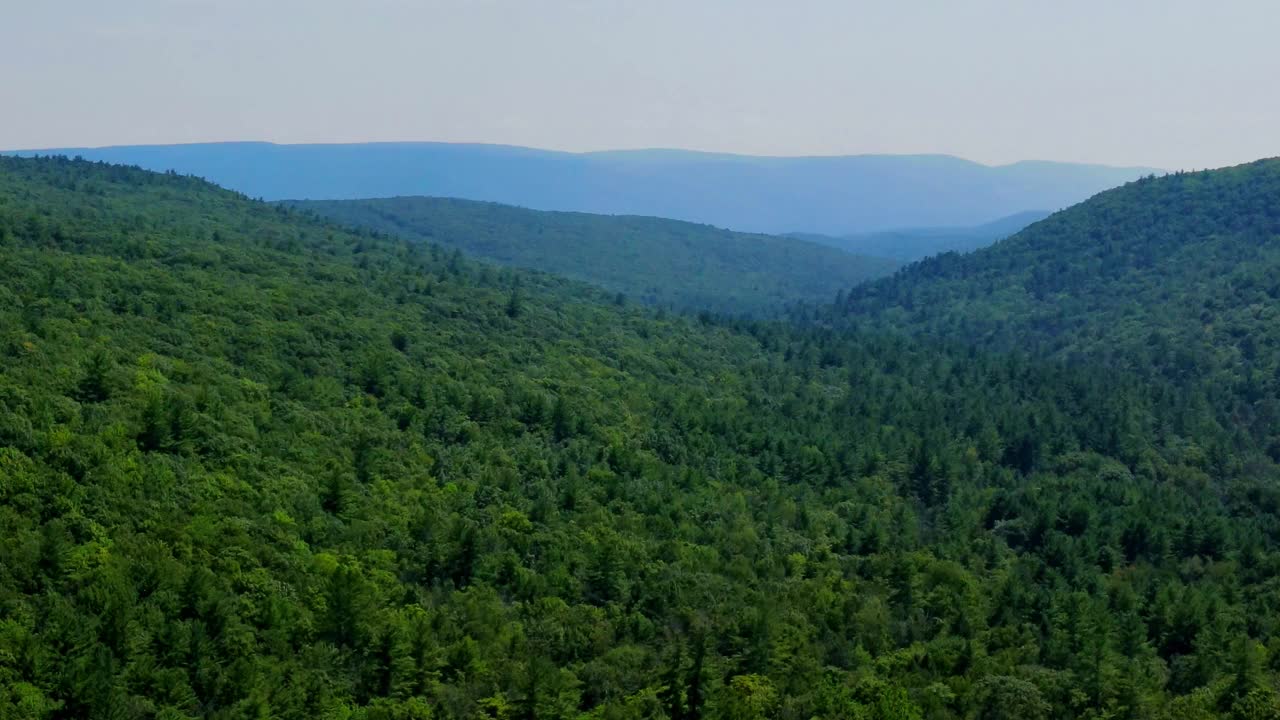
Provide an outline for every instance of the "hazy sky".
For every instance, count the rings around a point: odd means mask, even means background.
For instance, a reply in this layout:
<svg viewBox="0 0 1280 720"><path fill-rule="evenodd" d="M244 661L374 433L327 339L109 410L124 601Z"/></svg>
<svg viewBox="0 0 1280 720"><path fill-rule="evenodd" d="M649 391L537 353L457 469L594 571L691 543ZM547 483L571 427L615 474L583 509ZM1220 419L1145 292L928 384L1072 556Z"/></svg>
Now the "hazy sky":
<svg viewBox="0 0 1280 720"><path fill-rule="evenodd" d="M946 152L993 164L1032 158L1178 168L1216 166L1280 154L1280 3L1270 0L960 0L859 2L832 0L155 0L0 0L0 146L6 149L223 140L326 142L389 140L484 141L570 150L669 147L781 155Z"/></svg>

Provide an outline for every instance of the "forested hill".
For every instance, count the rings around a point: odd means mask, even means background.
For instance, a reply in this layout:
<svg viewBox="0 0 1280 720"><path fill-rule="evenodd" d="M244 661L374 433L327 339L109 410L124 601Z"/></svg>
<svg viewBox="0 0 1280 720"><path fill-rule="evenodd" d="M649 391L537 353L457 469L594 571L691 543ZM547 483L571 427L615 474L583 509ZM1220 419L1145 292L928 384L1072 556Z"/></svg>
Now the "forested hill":
<svg viewBox="0 0 1280 720"><path fill-rule="evenodd" d="M571 281L472 263L440 246L345 230L187 178L59 159L0 159L0 717L420 720L424 718L670 718L674 720L855 718L873 720L1274 717L1280 637L1276 604L1280 510L1276 465L1187 396L1136 372L1104 372L890 335L734 321L723 325L647 311Z"/></svg>
<svg viewBox="0 0 1280 720"><path fill-rule="evenodd" d="M538 269L589 282L647 304L681 310L707 310L728 314L769 315L799 301L827 303L848 286L889 274L898 264L891 260L853 255L803 240L727 231L709 226L657 218L537 211L497 204L443 198L401 197L386 199L296 202L289 203L355 227L362 227L417 240L425 240L461 250L470 255L513 266Z"/></svg>
<svg viewBox="0 0 1280 720"><path fill-rule="evenodd" d="M1280 243L1280 160L1273 159L1225 169L1147 178L1107 192L1057 214L992 247L967 255L947 255L914 264L890 279L853 289L843 308L844 316L881 325L969 339L989 348L1020 348L1046 356L1160 373L1177 382L1211 382L1213 402L1232 401L1232 411L1262 432L1280 433Z"/></svg>

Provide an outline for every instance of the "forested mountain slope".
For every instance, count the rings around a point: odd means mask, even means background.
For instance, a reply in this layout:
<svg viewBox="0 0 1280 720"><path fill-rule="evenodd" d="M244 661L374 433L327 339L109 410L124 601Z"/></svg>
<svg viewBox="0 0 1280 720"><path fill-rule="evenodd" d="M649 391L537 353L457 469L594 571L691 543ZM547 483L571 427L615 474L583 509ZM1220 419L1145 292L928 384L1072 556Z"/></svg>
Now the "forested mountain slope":
<svg viewBox="0 0 1280 720"><path fill-rule="evenodd" d="M235 142L22 151L61 154L200 176L251 196L269 199L352 199L401 196L456 197L547 210L665 217L750 232L781 233L799 231L839 235L904 227L970 225L1033 208L1061 208L1148 173L1149 169L1032 161L993 167L947 155L876 155L789 157L754 156L658 149L577 153L498 145L419 142L291 145L256 142Z"/></svg>
<svg viewBox="0 0 1280 720"><path fill-rule="evenodd" d="M843 309L848 317L878 325L972 339L987 348L1027 350L1039 355L1159 373L1177 383L1206 382L1210 399L1259 432L1280 436L1280 262L1280 160L1271 159L1226 169L1148 178L1105 193L1055 215L990 248L967 255L948 255L924 261L882 282L852 290Z"/></svg>
<svg viewBox="0 0 1280 720"><path fill-rule="evenodd" d="M879 333L854 334L740 321L720 326L618 306L602 292L551 277L473 264L437 246L351 232L187 178L65 160L0 160L0 715L5 718L785 718L1137 718L1268 717L1276 711L1280 505L1275 466L1187 395L1135 373L1072 367Z"/></svg>
<svg viewBox="0 0 1280 720"><path fill-rule="evenodd" d="M457 248L470 255L518 267L537 269L588 282L649 304L683 310L708 310L730 314L771 315L798 301L829 303L841 290L865 280L889 274L898 265L894 261L852 255L808 241L744 233L660 218L537 211L496 204L443 198L403 197L367 200L293 202L289 203L349 225Z"/></svg>
<svg viewBox="0 0 1280 720"><path fill-rule="evenodd" d="M1026 211L979 225L967 227L943 227L907 228L849 235L837 237L817 235L793 234L798 238L807 239L858 254L892 259L904 263L947 252L968 252L987 246L1016 233L1031 224L1047 217L1050 213L1042 211Z"/></svg>

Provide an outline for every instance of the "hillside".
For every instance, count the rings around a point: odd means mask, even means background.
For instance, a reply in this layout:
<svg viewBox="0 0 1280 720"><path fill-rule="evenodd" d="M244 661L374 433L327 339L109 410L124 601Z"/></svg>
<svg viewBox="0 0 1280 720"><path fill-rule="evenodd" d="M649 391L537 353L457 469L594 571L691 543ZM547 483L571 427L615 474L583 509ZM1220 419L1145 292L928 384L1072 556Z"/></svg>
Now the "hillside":
<svg viewBox="0 0 1280 720"><path fill-rule="evenodd" d="M541 270L588 282L651 305L680 309L710 310L730 314L770 315L797 301L829 303L839 291L869 279L890 274L897 264L880 258L858 257L803 240L731 232L712 227L656 218L535 211L489 203L437 198L410 197L369 200L293 202L293 206L314 212L344 224L416 240L425 240L507 265Z"/></svg>
<svg viewBox="0 0 1280 720"><path fill-rule="evenodd" d="M669 718L673 720L863 718L870 720L1267 717L1277 709L1275 581L1280 562L1278 467L1189 396L1197 382L977 350L962 342L734 320L722 325L615 304L607 293L547 275L478 265L436 245L350 231L186 177L59 159L0 161L0 538L0 718ZM1178 212L1216 214L1216 209L1187 202Z"/></svg>
<svg viewBox="0 0 1280 720"><path fill-rule="evenodd" d="M197 175L248 195L269 199L353 199L404 196L457 197L545 210L664 217L750 232L774 233L807 232L840 235L907 227L970 226L1033 208L1062 208L1152 171L1146 169L1040 162L988 166L945 155L869 155L817 157L766 157L663 150L568 153L507 146L436 143L393 143L314 145L277 145L266 143L214 143L186 145L80 148L40 151Z"/></svg>
<svg viewBox="0 0 1280 720"><path fill-rule="evenodd" d="M806 239L857 254L891 259L904 264L946 252L968 252L987 246L1016 233L1031 224L1047 217L1050 213L1042 211L1028 211L1004 217L981 225L966 227L905 228L871 233L852 234L840 237L806 234L792 234L799 239Z"/></svg>
<svg viewBox="0 0 1280 720"><path fill-rule="evenodd" d="M971 338L986 348L1030 350L1042 356L1159 373L1177 382L1193 378L1211 381L1208 398L1231 411L1238 420L1280 440L1280 322L1275 305L1280 295L1280 160L1271 159L1231 168L1145 179L1102 194L1078 206L1059 212L993 247L967 255L946 255L919 263L882 282L852 290L844 310L847 316L883 327L908 328L931 334Z"/></svg>

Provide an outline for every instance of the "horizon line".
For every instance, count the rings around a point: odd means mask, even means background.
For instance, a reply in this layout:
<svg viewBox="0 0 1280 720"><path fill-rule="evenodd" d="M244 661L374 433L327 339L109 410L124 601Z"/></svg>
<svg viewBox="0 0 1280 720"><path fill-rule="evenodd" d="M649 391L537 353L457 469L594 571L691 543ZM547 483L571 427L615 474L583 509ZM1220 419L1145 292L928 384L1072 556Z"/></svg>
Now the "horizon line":
<svg viewBox="0 0 1280 720"><path fill-rule="evenodd" d="M825 154L781 154L732 152L660 146L625 148L609 148L594 150L568 150L498 142L414 140L335 141L313 142L280 142L265 140L207 140L169 143L132 143L97 145L74 145L3 149L0 153L6 154L27 153L62 153L81 150L94 151L145 148L172 148L226 145L257 145L277 147L424 146L447 146L504 149L579 156L622 154L664 153L753 160L832 160L870 158L936 158L954 160L993 169L1009 168L1021 165L1044 164L1102 167L1123 170L1139 170L1166 173L1171 171L1159 167L1143 165L1119 165L1106 163L1029 158L1006 163L988 163L945 152L880 152Z"/></svg>

